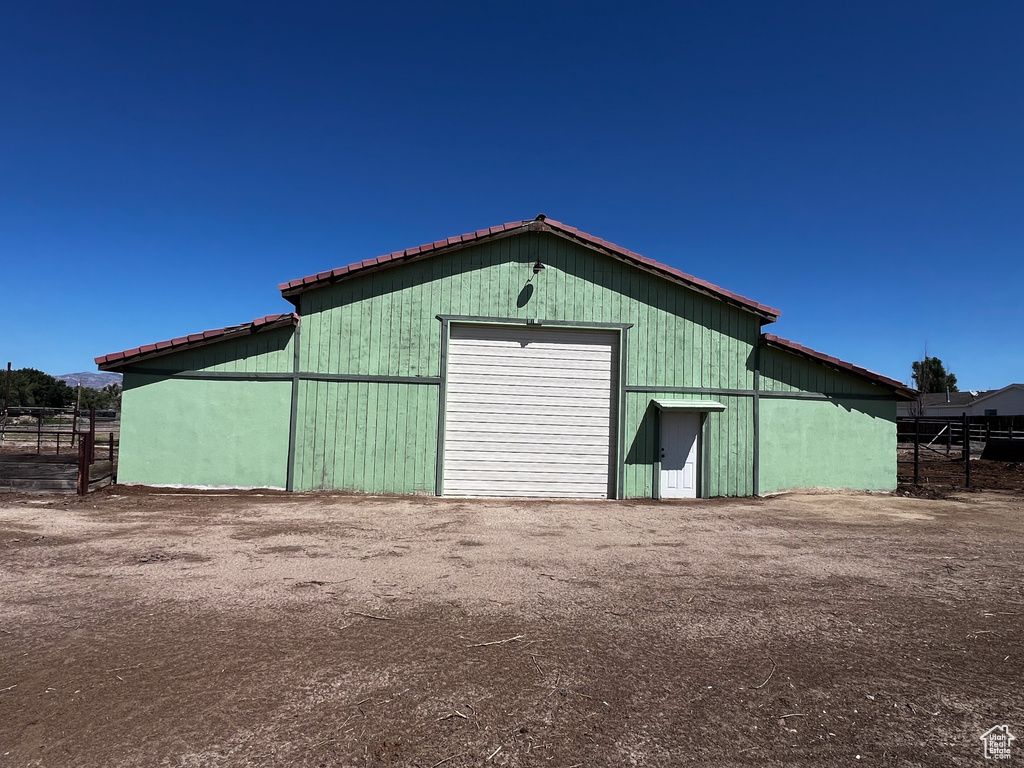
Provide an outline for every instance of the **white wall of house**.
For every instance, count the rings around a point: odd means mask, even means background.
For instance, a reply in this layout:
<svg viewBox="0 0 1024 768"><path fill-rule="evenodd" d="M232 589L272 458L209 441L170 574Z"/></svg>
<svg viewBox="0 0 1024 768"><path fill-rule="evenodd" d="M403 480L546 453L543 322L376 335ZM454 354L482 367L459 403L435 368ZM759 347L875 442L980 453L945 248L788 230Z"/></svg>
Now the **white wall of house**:
<svg viewBox="0 0 1024 768"><path fill-rule="evenodd" d="M996 415L1019 415L1024 414L1024 384L1012 384L988 396L979 398L971 404L968 415L977 416L985 415L986 410L996 409Z"/></svg>
<svg viewBox="0 0 1024 768"><path fill-rule="evenodd" d="M932 418L956 418L966 412L970 416L985 416L987 411L995 410L997 416L1024 415L1024 383L1010 385L978 398L966 405L956 405L941 403L927 406L921 416ZM915 403L899 403L899 416L915 416Z"/></svg>

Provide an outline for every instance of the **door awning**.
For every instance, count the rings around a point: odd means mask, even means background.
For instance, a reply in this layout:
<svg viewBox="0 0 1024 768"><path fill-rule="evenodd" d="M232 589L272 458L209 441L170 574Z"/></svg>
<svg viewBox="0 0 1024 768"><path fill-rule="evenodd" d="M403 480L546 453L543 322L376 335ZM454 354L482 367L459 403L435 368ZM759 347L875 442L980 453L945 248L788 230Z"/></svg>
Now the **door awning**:
<svg viewBox="0 0 1024 768"><path fill-rule="evenodd" d="M726 410L726 406L718 401L710 400L661 399L656 399L652 401L658 409L664 411L676 412L680 411L685 412L717 412Z"/></svg>

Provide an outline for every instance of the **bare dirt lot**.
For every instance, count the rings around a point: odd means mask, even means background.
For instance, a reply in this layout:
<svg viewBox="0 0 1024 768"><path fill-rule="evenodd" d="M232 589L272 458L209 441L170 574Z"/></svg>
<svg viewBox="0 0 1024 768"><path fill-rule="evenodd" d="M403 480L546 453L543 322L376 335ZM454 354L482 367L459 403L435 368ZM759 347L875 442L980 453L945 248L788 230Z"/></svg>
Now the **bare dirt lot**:
<svg viewBox="0 0 1024 768"><path fill-rule="evenodd" d="M934 496L942 497L950 493L964 493L966 476L962 450L956 450L947 455L941 450L921 449L919 469L920 487L915 490L926 489ZM1017 462L993 461L971 458L971 488L986 490L1011 490L1024 492L1024 466ZM897 453L899 480L903 489L913 490L913 448L900 446ZM980 453L980 448L976 448L976 453Z"/></svg>
<svg viewBox="0 0 1024 768"><path fill-rule="evenodd" d="M1024 742L1024 497L1018 492L985 492L940 499L814 493L741 501L568 503L263 495L179 495L114 489L87 498L7 497L0 504L0 766L402 766L841 765L925 766L982 764L982 732L1004 723Z"/></svg>

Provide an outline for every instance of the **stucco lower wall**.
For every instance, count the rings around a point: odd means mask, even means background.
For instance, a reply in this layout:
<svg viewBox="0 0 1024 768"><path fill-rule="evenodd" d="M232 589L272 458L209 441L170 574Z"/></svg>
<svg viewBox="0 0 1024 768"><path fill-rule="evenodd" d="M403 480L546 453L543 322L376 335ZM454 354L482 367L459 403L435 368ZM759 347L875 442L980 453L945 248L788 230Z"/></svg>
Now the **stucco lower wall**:
<svg viewBox="0 0 1024 768"><path fill-rule="evenodd" d="M848 399L812 400L761 398L760 406L760 493L769 493L796 488L820 487L865 490L893 490L896 486L896 409L894 401Z"/></svg>
<svg viewBox="0 0 1024 768"><path fill-rule="evenodd" d="M132 484L219 487L286 487L291 383L284 381L252 381L173 379L127 372L124 379L118 482Z"/></svg>

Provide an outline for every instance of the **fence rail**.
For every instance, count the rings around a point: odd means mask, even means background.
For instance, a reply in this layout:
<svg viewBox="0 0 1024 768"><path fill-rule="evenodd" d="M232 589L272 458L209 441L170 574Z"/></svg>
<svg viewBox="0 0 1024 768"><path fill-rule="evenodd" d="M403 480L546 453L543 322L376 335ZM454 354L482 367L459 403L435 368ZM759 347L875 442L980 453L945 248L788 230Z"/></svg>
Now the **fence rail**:
<svg viewBox="0 0 1024 768"><path fill-rule="evenodd" d="M1017 446L1024 453L1024 416L969 416L963 413L959 418L903 417L897 419L898 466L912 466L913 484L921 485L921 469L923 456L926 463L945 462L948 466L963 464L960 472L944 473L962 476L965 487L971 488L971 460L981 455L990 443L997 440L1004 445ZM901 458L911 447L913 458Z"/></svg>
<svg viewBox="0 0 1024 768"><path fill-rule="evenodd" d="M11 408L6 414L0 413L0 447L28 449L34 446L37 454L41 455L51 450L58 455L74 449L83 433L89 430L90 411L81 411L76 408L25 408ZM113 411L97 411L93 421L105 429L100 430L119 436L120 426L118 415Z"/></svg>
<svg viewBox="0 0 1024 768"><path fill-rule="evenodd" d="M116 481L116 459L118 446L119 424L117 418L100 418L95 408L83 413L74 408L64 409L42 408L33 409L21 408L0 416L0 477L0 489L34 491L77 489L82 496L91 490Z"/></svg>

